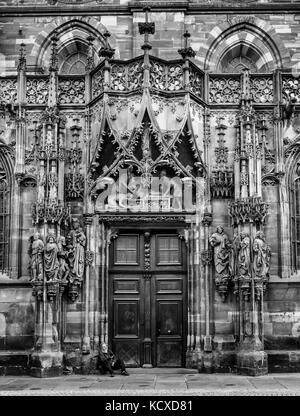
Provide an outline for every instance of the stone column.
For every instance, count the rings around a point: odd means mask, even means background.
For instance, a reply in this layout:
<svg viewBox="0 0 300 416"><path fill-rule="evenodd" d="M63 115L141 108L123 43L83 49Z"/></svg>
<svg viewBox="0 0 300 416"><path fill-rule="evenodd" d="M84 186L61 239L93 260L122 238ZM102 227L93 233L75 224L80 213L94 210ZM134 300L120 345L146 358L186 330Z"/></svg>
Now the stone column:
<svg viewBox="0 0 300 416"><path fill-rule="evenodd" d="M202 336L203 347L201 351L201 359L199 360L198 371L200 372L211 373L213 370L213 348L212 344L211 321L211 301L210 288L212 280L211 279L211 251L209 247L209 231L212 220L212 214L208 212L205 212L201 222L203 233L203 248L201 251L201 268L203 276L203 282L202 301L204 304L204 308L203 312L205 321L205 325L204 332Z"/></svg>
<svg viewBox="0 0 300 416"><path fill-rule="evenodd" d="M258 139L257 117L253 108L250 87L249 71L245 70L243 74L243 86L240 116L239 146L236 147L236 162L240 167L240 189L235 189L235 201L229 204L229 212L235 231L235 237L232 246L233 280L235 284L235 293L237 297L237 303L239 319L239 340L237 358L237 370L239 374L252 375L256 376L266 374L268 370L267 361L267 355L263 348L262 316L263 312L263 294L268 278L268 273L270 258L269 249L265 242L262 230L268 207L262 200L260 183L261 179L261 144ZM262 255L262 263L257 257L259 251Z"/></svg>
<svg viewBox="0 0 300 416"><path fill-rule="evenodd" d="M191 226L188 230L187 243L187 298L188 302L187 309L187 317L188 321L187 326L187 340L186 363L186 368L193 368L192 352L194 348L193 328L194 324L194 313L193 292L194 270L193 254L194 250L193 237L193 229Z"/></svg>

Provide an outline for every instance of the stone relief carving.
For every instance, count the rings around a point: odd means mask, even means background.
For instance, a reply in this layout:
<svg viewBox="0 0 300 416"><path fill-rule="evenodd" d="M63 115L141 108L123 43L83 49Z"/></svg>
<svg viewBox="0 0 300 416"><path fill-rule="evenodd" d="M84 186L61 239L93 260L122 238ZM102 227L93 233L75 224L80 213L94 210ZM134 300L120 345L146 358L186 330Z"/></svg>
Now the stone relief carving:
<svg viewBox="0 0 300 416"><path fill-rule="evenodd" d="M48 99L49 89L49 79L46 77L41 77L37 78L31 78L27 79L27 89L26 94L27 100L29 104L46 104Z"/></svg>
<svg viewBox="0 0 300 416"><path fill-rule="evenodd" d="M30 239L30 247L28 252L30 257L30 266L32 279L31 282L34 287L34 295L41 296L43 292L43 282L45 281L47 288L47 296L51 302L58 294L59 290L64 291L64 287L68 285L68 295L73 302L77 299L82 282L86 261L86 237L79 223L78 219L73 218L72 223L72 228L68 234L66 242L65 236L60 236L57 240L54 233L49 233L46 238L46 245L38 232ZM92 257L88 263L92 264Z"/></svg>
<svg viewBox="0 0 300 416"><path fill-rule="evenodd" d="M241 85L239 76L235 77L236 78L230 77L210 76L209 85L209 99L211 103L238 103L240 99L241 95Z"/></svg>
<svg viewBox="0 0 300 416"><path fill-rule="evenodd" d="M85 104L85 78L74 79L70 79L60 78L58 88L58 102L61 104Z"/></svg>
<svg viewBox="0 0 300 416"><path fill-rule="evenodd" d="M13 102L16 102L17 98L17 79L15 78L6 78L0 80L0 102L6 103L9 104Z"/></svg>
<svg viewBox="0 0 300 416"><path fill-rule="evenodd" d="M270 77L252 76L250 80L250 92L252 96L253 101L257 103L272 103L274 99L273 92L274 88L273 83L273 79Z"/></svg>
<svg viewBox="0 0 300 416"><path fill-rule="evenodd" d="M231 243L227 235L224 231L223 227L219 226L209 239L210 244L213 248L213 255L215 271L215 281L217 289L221 296L223 301L225 300L229 290L230 283L234 282L234 293L238 294L240 289L245 300L248 301L250 297L251 283L253 281L255 292L256 300L260 299L262 294L265 289L269 276L271 253L270 247L266 244L264 233L261 231L257 232L251 243L251 239L248 233L243 231L240 233L236 232Z"/></svg>

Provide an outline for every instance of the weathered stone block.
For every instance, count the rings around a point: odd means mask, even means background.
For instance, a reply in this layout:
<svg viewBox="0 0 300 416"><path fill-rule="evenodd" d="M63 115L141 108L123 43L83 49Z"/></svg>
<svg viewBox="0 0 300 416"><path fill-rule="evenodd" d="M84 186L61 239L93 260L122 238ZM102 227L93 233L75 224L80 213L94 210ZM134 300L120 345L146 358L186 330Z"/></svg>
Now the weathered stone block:
<svg viewBox="0 0 300 416"><path fill-rule="evenodd" d="M299 346L299 339L291 336L271 336L265 335L264 343L265 347L265 350L294 350L298 348Z"/></svg>
<svg viewBox="0 0 300 416"><path fill-rule="evenodd" d="M266 352L262 351L240 351L237 355L237 373L242 375L255 376L266 375L268 372L268 356Z"/></svg>
<svg viewBox="0 0 300 416"><path fill-rule="evenodd" d="M17 376L22 375L28 375L29 373L29 368L26 366L7 366L5 375L13 375Z"/></svg>
<svg viewBox="0 0 300 416"><path fill-rule="evenodd" d="M292 333L292 323L286 322L274 322L273 325L273 334L276 335L291 335Z"/></svg>
<svg viewBox="0 0 300 416"><path fill-rule="evenodd" d="M34 337L29 335L21 335L19 336L7 336L6 339L6 348L8 348L12 350L24 350L32 348L34 345Z"/></svg>
<svg viewBox="0 0 300 416"><path fill-rule="evenodd" d="M300 351L268 351L269 372L274 372L281 373L288 372L300 372Z"/></svg>
<svg viewBox="0 0 300 416"><path fill-rule="evenodd" d="M226 373L230 372L231 373L236 371L236 351L213 351L213 358L214 356L213 365L213 371L217 373Z"/></svg>
<svg viewBox="0 0 300 416"><path fill-rule="evenodd" d="M4 351L0 353L0 366L7 366L5 367L14 366L22 366L27 367L28 361L29 356L28 353L16 353L9 351Z"/></svg>
<svg viewBox="0 0 300 416"><path fill-rule="evenodd" d="M233 326L232 322L215 322L215 333L218 334L231 334L233 331Z"/></svg>
<svg viewBox="0 0 300 416"><path fill-rule="evenodd" d="M213 349L216 350L221 351L234 350L236 346L235 340L233 336L234 335L227 335L223 334L225 335L215 335L213 339Z"/></svg>
<svg viewBox="0 0 300 416"><path fill-rule="evenodd" d="M98 367L97 369L98 363L98 353L90 353L92 354L84 355L82 356L81 369L82 374L98 374L99 372Z"/></svg>
<svg viewBox="0 0 300 416"><path fill-rule="evenodd" d="M63 352L38 352L40 353L35 352L30 356L30 360L29 364L30 368L30 374L35 377L56 377L62 375L63 369Z"/></svg>

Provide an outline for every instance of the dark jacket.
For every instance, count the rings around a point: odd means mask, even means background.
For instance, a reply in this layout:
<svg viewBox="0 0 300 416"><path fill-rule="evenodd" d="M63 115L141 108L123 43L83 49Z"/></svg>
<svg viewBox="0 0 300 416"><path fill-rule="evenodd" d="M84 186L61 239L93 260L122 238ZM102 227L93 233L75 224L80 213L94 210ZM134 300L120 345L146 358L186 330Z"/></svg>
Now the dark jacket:
<svg viewBox="0 0 300 416"><path fill-rule="evenodd" d="M99 361L105 363L110 363L112 364L114 360L115 362L115 357L113 353L109 348L107 353L103 353L101 350L99 353Z"/></svg>

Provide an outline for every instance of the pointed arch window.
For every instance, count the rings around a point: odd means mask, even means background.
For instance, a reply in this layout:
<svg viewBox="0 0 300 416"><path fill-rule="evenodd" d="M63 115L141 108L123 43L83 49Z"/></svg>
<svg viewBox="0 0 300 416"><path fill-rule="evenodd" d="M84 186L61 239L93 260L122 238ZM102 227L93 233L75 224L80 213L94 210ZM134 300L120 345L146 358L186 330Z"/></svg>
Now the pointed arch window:
<svg viewBox="0 0 300 416"><path fill-rule="evenodd" d="M9 233L10 227L10 223L11 191L10 186L11 184L9 171L6 160L2 153L0 153L0 272L7 273L9 269L9 243L10 237Z"/></svg>
<svg viewBox="0 0 300 416"><path fill-rule="evenodd" d="M291 237L291 246L292 268L293 272L300 271L300 160L296 165L292 178L290 190L290 199L291 221L290 227Z"/></svg>

